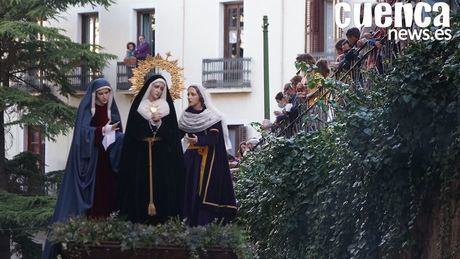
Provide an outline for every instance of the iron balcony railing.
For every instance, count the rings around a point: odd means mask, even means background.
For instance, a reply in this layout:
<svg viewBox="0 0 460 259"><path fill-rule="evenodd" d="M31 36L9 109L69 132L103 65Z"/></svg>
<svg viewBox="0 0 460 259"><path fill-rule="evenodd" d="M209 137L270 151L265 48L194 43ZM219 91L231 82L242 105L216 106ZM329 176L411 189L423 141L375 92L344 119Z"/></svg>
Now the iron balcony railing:
<svg viewBox="0 0 460 259"><path fill-rule="evenodd" d="M42 90L45 84L50 84L49 80L45 73L36 69L32 69L19 75L12 79L13 86L19 89L30 92L37 92ZM86 86L90 81L104 76L98 72L93 72L89 69L84 66L80 66L76 67L66 74L67 79L73 89L77 91L86 91Z"/></svg>
<svg viewBox="0 0 460 259"><path fill-rule="evenodd" d="M121 62L117 62L117 90L127 91L130 90L130 89L132 85L130 81L129 83L129 77L130 79L133 75L133 69L136 68L136 63L127 63L123 61L119 61ZM144 78L148 78L153 75L156 74L161 73L159 69L155 68L150 71Z"/></svg>
<svg viewBox="0 0 460 259"><path fill-rule="evenodd" d="M202 64L202 83L205 88L215 88L219 89L236 88L247 88L251 87L251 83L250 79L251 71L250 67L251 63L251 58L221 58L219 59L203 59Z"/></svg>
<svg viewBox="0 0 460 259"><path fill-rule="evenodd" d="M316 61L323 59L323 60L327 60L329 63L337 61L336 60L336 53L330 52L313 52L311 54Z"/></svg>
<svg viewBox="0 0 460 259"><path fill-rule="evenodd" d="M372 87L368 77L369 72L365 65L370 55L379 55L381 63L377 73L382 73L391 69L394 61L401 53L403 49L407 46L408 42L389 40L386 36L383 39L383 47L380 49L365 46L355 51L354 57L349 63L339 67L330 77L338 81L348 84L351 89L368 89ZM313 132L318 130L327 126L327 122L334 120L334 109L328 100L336 100L335 93L320 86L315 94L320 98L316 98L313 104L309 105L307 99L300 103L298 116L291 120L286 120L273 128L273 133L277 136L291 137L295 135L300 131L307 132Z"/></svg>
<svg viewBox="0 0 460 259"><path fill-rule="evenodd" d="M117 89L120 90L129 90L131 86L131 84L128 79L133 75L132 69L136 66L134 65L129 65L122 61L123 62L117 62Z"/></svg>
<svg viewBox="0 0 460 259"><path fill-rule="evenodd" d="M77 91L86 91L86 87L89 82L98 78L104 77L101 73L92 71L88 68L84 66L78 66L73 69L67 76L69 82L73 88Z"/></svg>

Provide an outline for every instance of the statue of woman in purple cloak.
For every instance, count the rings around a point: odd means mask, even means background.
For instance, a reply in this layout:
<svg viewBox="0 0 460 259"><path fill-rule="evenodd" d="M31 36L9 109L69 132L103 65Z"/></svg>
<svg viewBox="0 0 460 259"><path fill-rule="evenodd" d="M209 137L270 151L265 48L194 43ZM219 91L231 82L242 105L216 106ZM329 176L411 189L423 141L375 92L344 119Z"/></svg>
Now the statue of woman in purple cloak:
<svg viewBox="0 0 460 259"><path fill-rule="evenodd" d="M186 182L183 215L190 226L205 225L215 220L223 221L223 223L227 223L235 217L237 211L236 202L227 156L227 150L231 148L231 144L228 135L228 129L222 114L213 106L209 97L205 90L202 86L192 85L187 89L187 94L189 106L182 115L179 121L179 126L187 146L184 156L186 167Z"/></svg>
<svg viewBox="0 0 460 259"><path fill-rule="evenodd" d="M119 111L113 96L112 88L107 80L100 78L89 83L86 93L78 108L73 137L68 158L53 217L51 222L63 222L74 216L85 215L92 217L106 217L115 210L116 186L114 171L117 171L117 157L121 151L123 137ZM42 258L56 258L58 246L47 241L45 247Z"/></svg>

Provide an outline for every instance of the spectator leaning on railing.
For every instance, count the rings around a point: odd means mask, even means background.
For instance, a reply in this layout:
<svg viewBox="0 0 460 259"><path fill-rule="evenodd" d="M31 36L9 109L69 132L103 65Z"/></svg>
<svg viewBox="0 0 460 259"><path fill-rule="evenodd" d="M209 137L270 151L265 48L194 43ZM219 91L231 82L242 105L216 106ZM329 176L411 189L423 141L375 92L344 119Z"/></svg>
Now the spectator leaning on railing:
<svg viewBox="0 0 460 259"><path fill-rule="evenodd" d="M145 60L145 59L150 53L150 48L149 43L145 41L145 39L143 35L140 35L139 38L139 43L138 47L135 52L135 55L138 60Z"/></svg>
<svg viewBox="0 0 460 259"><path fill-rule="evenodd" d="M291 111L293 105L291 104L293 103L289 103L288 97L286 96L281 92L279 92L275 97L276 102L278 103L278 107L282 109L281 111L275 111L274 114L276 117L275 124L278 124L283 121L289 118L289 114Z"/></svg>
<svg viewBox="0 0 460 259"><path fill-rule="evenodd" d="M135 50L136 46L135 43L131 42L128 42L126 46L127 50L126 51L126 55L124 59L124 63L131 68L136 66L137 60L135 56Z"/></svg>
<svg viewBox="0 0 460 259"><path fill-rule="evenodd" d="M303 78L303 77L297 75L290 79L290 86L295 88L297 95L298 98L305 98L307 91L306 87L303 82L302 84Z"/></svg>
<svg viewBox="0 0 460 259"><path fill-rule="evenodd" d="M314 57L310 54L306 53L305 54L301 54L296 57L296 62L304 62L308 65L312 66L315 65L316 61ZM303 71L299 70L300 71L297 71L296 75L299 75L303 77L305 76L305 73Z"/></svg>
<svg viewBox="0 0 460 259"><path fill-rule="evenodd" d="M360 32L358 28L354 27L347 30L346 35L347 39L342 45L343 54L339 57L340 62L338 66L338 70L345 69L349 69L350 67L351 61L357 57L358 49L364 45L364 43L360 41L359 36L360 38Z"/></svg>
<svg viewBox="0 0 460 259"><path fill-rule="evenodd" d="M288 102L292 104L292 106L288 115L290 121L294 120L298 115L299 102L296 90L290 83L288 84L286 84L284 90L284 95L288 98Z"/></svg>
<svg viewBox="0 0 460 259"><path fill-rule="evenodd" d="M336 55L339 56L344 52L342 47L343 43L347 40L345 39L341 39L337 41L335 45Z"/></svg>

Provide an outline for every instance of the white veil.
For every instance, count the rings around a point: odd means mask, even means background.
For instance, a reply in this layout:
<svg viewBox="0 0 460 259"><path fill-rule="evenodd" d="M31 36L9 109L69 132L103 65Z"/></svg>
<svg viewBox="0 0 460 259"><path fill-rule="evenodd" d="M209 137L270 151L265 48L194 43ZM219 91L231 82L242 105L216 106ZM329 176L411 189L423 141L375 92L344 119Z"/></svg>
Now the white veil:
<svg viewBox="0 0 460 259"><path fill-rule="evenodd" d="M158 82L162 82L165 86L166 87L168 87L167 82L161 78L159 78L151 82L142 99L142 100L139 105L137 110L139 114L141 114L144 118L144 119L148 120L152 117L152 113L150 109L151 106L154 105L158 107L160 114L162 118L169 114L170 110L169 111L169 106L166 100L166 95L167 89L163 90L161 95L160 98L152 102L148 99L151 89L154 84Z"/></svg>
<svg viewBox="0 0 460 259"><path fill-rule="evenodd" d="M193 84L188 87L196 87L200 93L203 98L204 102L204 105L208 111L212 111L211 112L216 114L220 119L222 125L224 141L225 141L225 146L227 151L231 149L232 147L229 137L228 128L225 118L225 116L214 106L208 93L205 88L200 85L196 84Z"/></svg>

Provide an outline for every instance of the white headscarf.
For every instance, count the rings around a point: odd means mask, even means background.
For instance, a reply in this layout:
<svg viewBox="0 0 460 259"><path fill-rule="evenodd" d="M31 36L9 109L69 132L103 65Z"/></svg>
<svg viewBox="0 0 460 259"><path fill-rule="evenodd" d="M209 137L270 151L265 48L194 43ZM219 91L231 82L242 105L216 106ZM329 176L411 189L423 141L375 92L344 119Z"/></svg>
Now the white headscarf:
<svg viewBox="0 0 460 259"><path fill-rule="evenodd" d="M144 119L149 120L150 120L153 114L152 113L150 109L152 106L156 106L158 109L159 114L160 112L160 117L162 118L168 115L170 111L169 106L166 100L166 97L167 89L164 89L159 99L152 101L148 98L150 94L151 89L155 83L161 82L166 86L164 87L168 87L166 81L161 78L159 78L151 82L142 99L142 100L139 105L137 110L139 114L141 114Z"/></svg>
<svg viewBox="0 0 460 259"><path fill-rule="evenodd" d="M198 114L192 113L185 111L183 112L181 117L179 120L179 128L184 131L188 133L195 133L200 132L210 127L216 123L220 121L222 125L224 141L225 141L226 150L230 150L232 147L229 137L228 128L225 119L224 115L213 105L210 97L205 88L200 85L192 85L188 87L190 88L192 86L196 87L203 98L204 102L203 104L206 108L204 111Z"/></svg>
<svg viewBox="0 0 460 259"><path fill-rule="evenodd" d="M92 93L91 109L91 113L92 117L94 117L96 109L96 95L98 91L104 89L108 89L110 90L109 95L107 106L107 112L109 121L111 121L111 108L113 100L113 92L111 86L107 85L109 86L104 86L100 87L94 91Z"/></svg>

